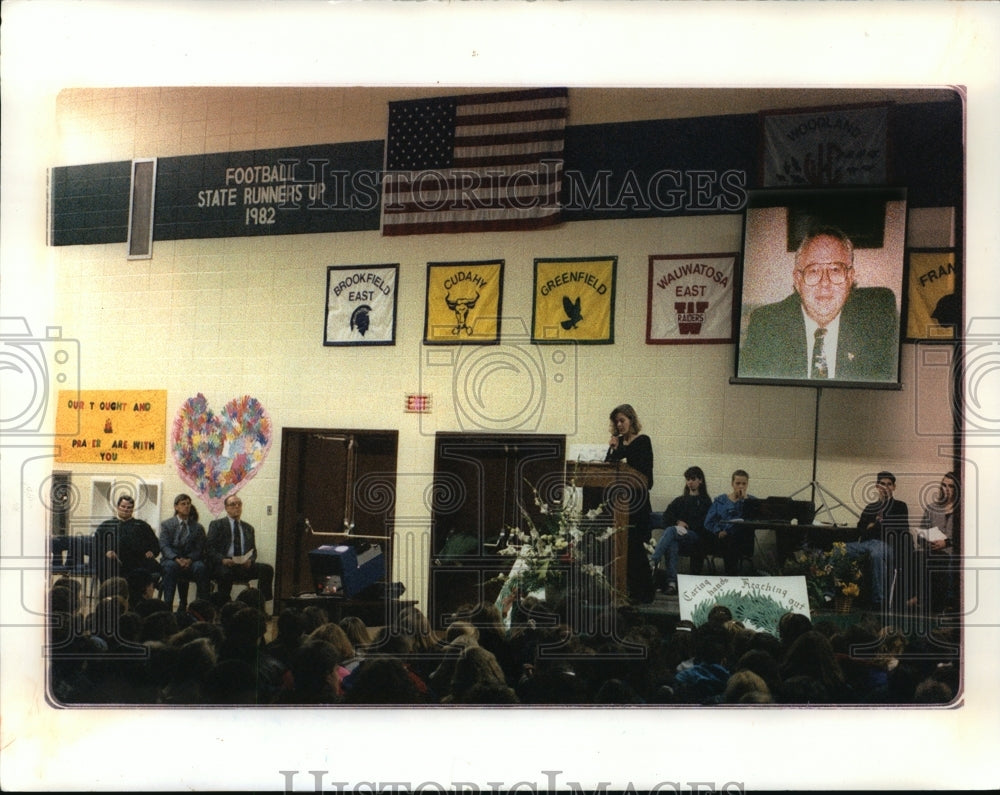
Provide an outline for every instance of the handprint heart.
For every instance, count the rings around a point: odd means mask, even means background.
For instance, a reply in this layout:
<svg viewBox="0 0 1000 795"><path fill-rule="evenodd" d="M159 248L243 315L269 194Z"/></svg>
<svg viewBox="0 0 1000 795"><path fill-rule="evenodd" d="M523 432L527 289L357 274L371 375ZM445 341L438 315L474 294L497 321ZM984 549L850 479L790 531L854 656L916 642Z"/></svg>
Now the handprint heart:
<svg viewBox="0 0 1000 795"><path fill-rule="evenodd" d="M269 451L272 439L272 422L262 404L256 399L246 395L229 401L218 416L211 410L204 395L200 393L186 400L177 413L171 435L171 448L181 479L195 490L214 514L222 514L226 497L237 492L259 471Z"/></svg>

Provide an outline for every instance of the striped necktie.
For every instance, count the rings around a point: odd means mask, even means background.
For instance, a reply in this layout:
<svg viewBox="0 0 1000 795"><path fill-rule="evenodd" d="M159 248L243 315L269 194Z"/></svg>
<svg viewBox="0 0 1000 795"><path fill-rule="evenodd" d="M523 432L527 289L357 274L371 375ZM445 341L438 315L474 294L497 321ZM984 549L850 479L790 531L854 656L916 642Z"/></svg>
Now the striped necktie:
<svg viewBox="0 0 1000 795"><path fill-rule="evenodd" d="M828 378L828 367L824 350L824 338L827 332L826 328L817 328L814 334L814 345L812 359L812 364L810 378L823 379Z"/></svg>

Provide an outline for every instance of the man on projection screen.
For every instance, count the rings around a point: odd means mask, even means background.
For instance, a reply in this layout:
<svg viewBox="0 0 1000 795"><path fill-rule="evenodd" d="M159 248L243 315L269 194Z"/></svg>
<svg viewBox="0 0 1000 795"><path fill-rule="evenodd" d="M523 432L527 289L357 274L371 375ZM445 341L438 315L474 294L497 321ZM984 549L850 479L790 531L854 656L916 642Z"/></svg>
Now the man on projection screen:
<svg viewBox="0 0 1000 795"><path fill-rule="evenodd" d="M803 379L827 379L890 382L896 378L898 317L894 294L886 287L855 287L854 246L845 233L833 227L824 227L807 234L796 252L793 276L794 292L781 301L760 307L751 314L745 342L740 354L740 376Z"/></svg>

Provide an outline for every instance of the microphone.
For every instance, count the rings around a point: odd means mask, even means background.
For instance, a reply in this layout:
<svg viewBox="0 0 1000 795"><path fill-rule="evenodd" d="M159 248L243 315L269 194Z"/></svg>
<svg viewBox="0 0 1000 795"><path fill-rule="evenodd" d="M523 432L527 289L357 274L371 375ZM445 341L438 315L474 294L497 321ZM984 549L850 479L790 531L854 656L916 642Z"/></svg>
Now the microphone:
<svg viewBox="0 0 1000 795"><path fill-rule="evenodd" d="M620 447L624 438L624 434L619 434L614 437L618 440L618 444L614 446L610 444L606 455L606 459L610 457L614 452L617 447Z"/></svg>

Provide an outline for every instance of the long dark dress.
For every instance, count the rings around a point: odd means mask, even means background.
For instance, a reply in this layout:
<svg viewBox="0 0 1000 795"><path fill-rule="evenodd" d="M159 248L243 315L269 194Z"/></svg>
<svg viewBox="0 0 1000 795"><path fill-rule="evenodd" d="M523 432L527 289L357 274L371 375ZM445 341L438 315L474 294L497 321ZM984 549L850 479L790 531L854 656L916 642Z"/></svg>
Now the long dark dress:
<svg viewBox="0 0 1000 795"><path fill-rule="evenodd" d="M655 590L647 552L644 545L651 537L650 517L651 513L650 493L653 483L653 452L650 438L643 433L632 439L628 444L620 444L614 449L609 448L605 461L610 462L626 461L629 466L645 476L647 484L630 499L627 553L627 592L630 600L641 603L653 602Z"/></svg>

